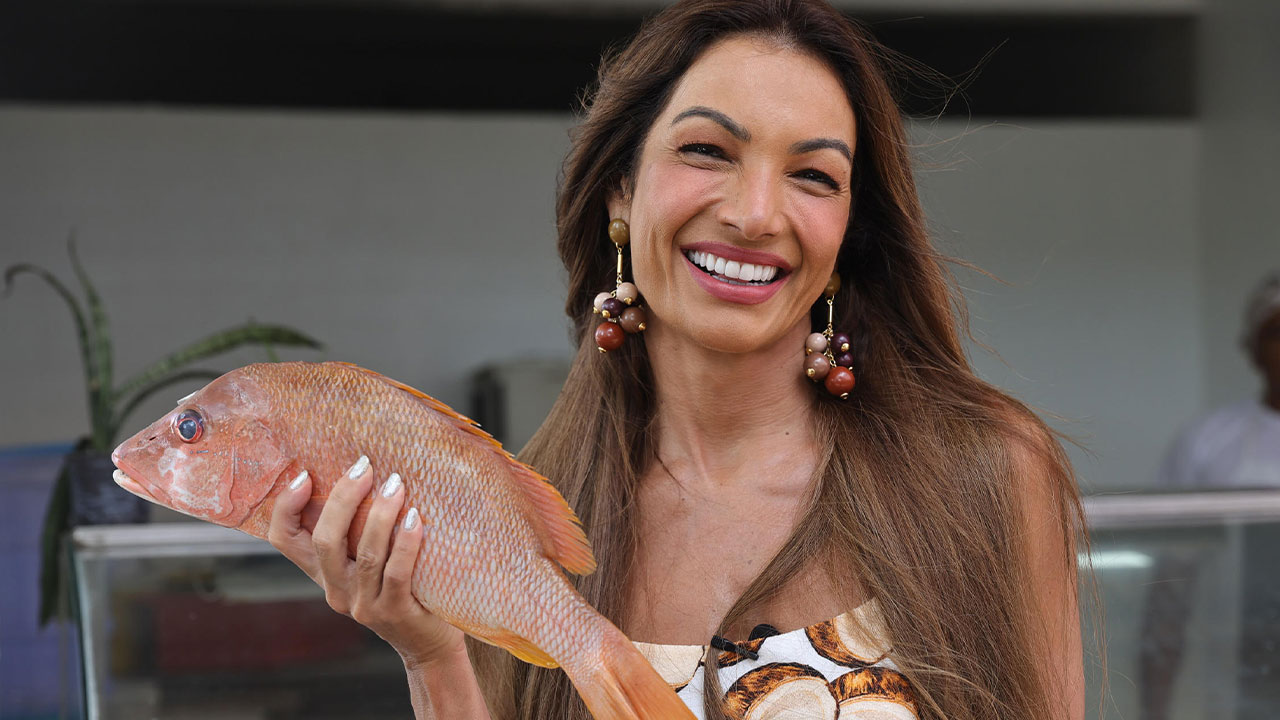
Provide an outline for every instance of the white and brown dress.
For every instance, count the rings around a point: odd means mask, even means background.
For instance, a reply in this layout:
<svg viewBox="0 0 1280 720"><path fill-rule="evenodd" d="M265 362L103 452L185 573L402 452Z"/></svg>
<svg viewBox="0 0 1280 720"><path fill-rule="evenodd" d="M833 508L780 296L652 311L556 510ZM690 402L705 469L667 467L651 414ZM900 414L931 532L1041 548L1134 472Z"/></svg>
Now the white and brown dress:
<svg viewBox="0 0 1280 720"><path fill-rule="evenodd" d="M873 600L834 619L792 631L735 643L737 650L714 650L706 646L635 643L639 650L701 720L703 720L704 659L707 652L719 652L719 678L730 717L751 720L917 720L916 703L909 684L887 656L890 645L877 603ZM743 652L755 653L754 660Z"/></svg>

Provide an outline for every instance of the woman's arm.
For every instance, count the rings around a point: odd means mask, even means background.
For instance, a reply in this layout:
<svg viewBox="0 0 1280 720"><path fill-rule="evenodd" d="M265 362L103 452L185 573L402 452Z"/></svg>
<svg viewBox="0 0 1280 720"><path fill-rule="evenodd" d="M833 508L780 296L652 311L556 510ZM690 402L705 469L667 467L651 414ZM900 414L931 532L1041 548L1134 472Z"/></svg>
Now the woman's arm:
<svg viewBox="0 0 1280 720"><path fill-rule="evenodd" d="M1043 446L1035 447L1025 438L1035 438L1044 443L1055 442L1038 427L1026 428L1025 437L1012 439L1009 444L1011 465L1023 521L1023 546L1028 562L1032 622L1031 629L1040 635L1036 640L1043 653L1041 676L1055 709L1053 720L1080 720L1084 718L1085 690L1078 596L1078 583L1074 528L1068 526L1070 515L1060 485L1059 472L1053 465L1053 454Z"/></svg>
<svg viewBox="0 0 1280 720"><path fill-rule="evenodd" d="M405 661L411 700L417 720L442 720L456 718L490 718L489 713L464 646L459 650L446 656L426 661Z"/></svg>
<svg viewBox="0 0 1280 720"><path fill-rule="evenodd" d="M462 720L490 720L467 655L462 632L429 613L410 593L413 568L424 535L416 509L411 509L400 528L394 527L405 497L402 482L389 480L374 497L354 559L349 559L347 536L359 505L369 496L373 481L368 463L356 463L355 476L345 475L335 484L312 533L302 526L302 513L311 496L311 482L304 472L277 496L267 539L323 588L330 606L373 630L401 654L408 675L411 699L417 718L446 718Z"/></svg>

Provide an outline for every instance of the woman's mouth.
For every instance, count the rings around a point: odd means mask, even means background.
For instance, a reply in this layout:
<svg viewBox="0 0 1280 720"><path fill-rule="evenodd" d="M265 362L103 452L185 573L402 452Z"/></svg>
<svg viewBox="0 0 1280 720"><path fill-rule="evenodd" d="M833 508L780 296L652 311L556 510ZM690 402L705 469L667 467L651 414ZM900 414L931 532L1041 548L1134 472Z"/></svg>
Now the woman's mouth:
<svg viewBox="0 0 1280 720"><path fill-rule="evenodd" d="M728 284L747 286L765 286L776 280L780 274L780 267L769 265L748 263L729 260L706 251L690 250L685 252L685 256L691 263L711 277Z"/></svg>

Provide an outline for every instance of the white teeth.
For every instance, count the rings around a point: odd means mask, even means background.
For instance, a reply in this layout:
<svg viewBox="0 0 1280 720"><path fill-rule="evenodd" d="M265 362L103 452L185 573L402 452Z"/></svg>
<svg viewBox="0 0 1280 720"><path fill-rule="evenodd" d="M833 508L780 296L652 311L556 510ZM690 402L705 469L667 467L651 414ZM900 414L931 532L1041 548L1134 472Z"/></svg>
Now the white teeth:
<svg viewBox="0 0 1280 720"><path fill-rule="evenodd" d="M113 477L114 481L118 484L122 484L130 478L122 471L116 468L113 473Z"/></svg>
<svg viewBox="0 0 1280 720"><path fill-rule="evenodd" d="M769 282L778 274L778 267L769 265L760 265L727 260L704 251L688 251L687 256L691 262L708 271L727 278L747 282Z"/></svg>

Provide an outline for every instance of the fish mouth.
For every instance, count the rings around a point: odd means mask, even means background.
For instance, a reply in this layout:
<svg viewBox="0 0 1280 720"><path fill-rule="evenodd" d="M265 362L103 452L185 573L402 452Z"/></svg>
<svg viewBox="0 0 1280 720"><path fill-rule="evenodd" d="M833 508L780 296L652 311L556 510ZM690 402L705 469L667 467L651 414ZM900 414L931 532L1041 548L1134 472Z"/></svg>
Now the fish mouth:
<svg viewBox="0 0 1280 720"><path fill-rule="evenodd" d="M122 469L116 469L113 474L113 478L117 485L129 492L146 500L153 502L158 500L139 483L131 478Z"/></svg>
<svg viewBox="0 0 1280 720"><path fill-rule="evenodd" d="M122 461L120 447L112 453L111 460L117 468L113 473L113 480L123 489L137 496L154 503L163 504L157 497L140 482L129 476Z"/></svg>

